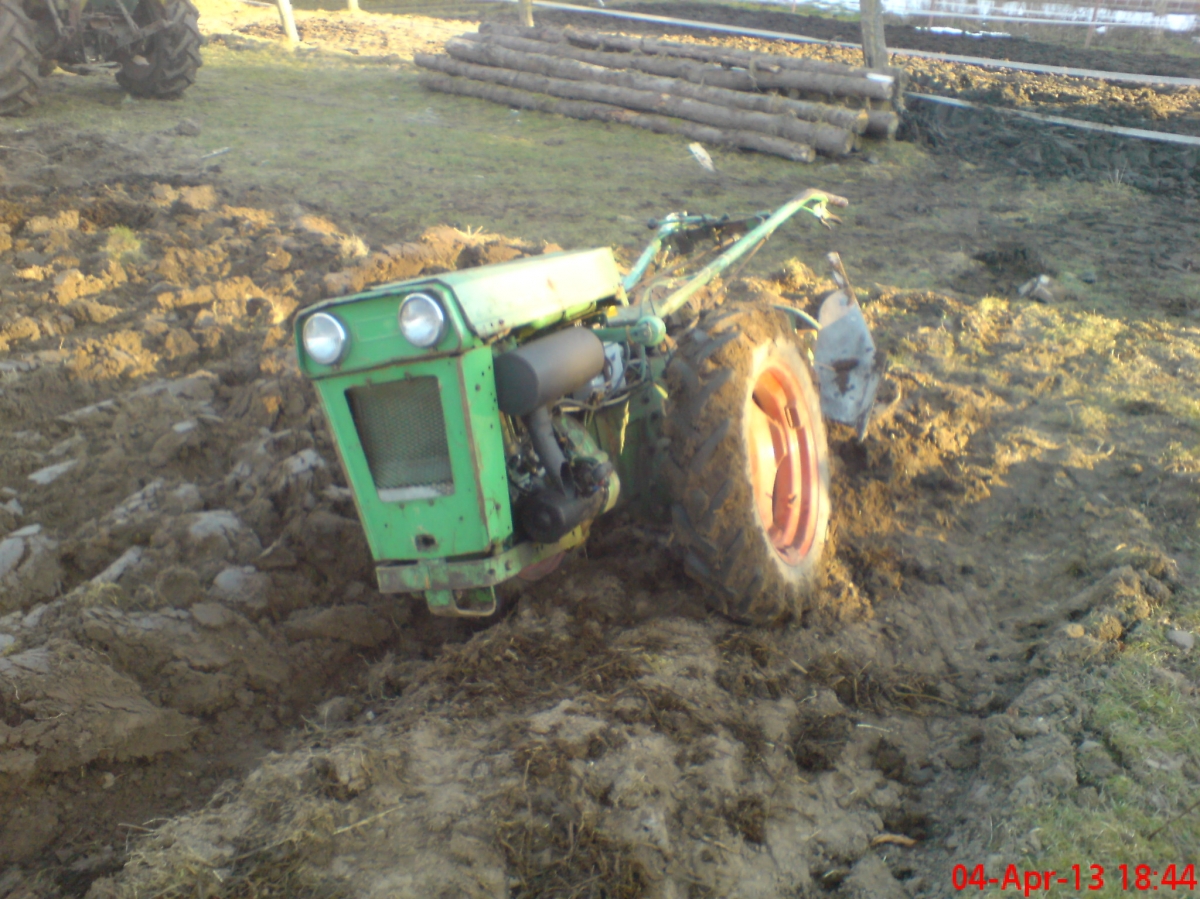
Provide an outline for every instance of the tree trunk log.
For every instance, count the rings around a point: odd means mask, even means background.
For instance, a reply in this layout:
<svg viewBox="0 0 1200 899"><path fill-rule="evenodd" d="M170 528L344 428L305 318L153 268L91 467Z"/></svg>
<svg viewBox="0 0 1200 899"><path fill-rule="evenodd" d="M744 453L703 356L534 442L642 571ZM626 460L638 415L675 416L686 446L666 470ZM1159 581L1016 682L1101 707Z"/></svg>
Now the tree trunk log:
<svg viewBox="0 0 1200 899"><path fill-rule="evenodd" d="M860 0L860 21L864 59L866 68L879 71L885 70L889 65L882 14L882 0Z"/></svg>
<svg viewBox="0 0 1200 899"><path fill-rule="evenodd" d="M866 77L867 69L822 60L758 53L730 48L691 44L683 44L649 38L641 38L590 31L569 27L542 26L530 32L497 23L482 23L479 32L489 35L518 36L550 43L567 43L581 48L608 51L631 52L681 58L730 66L786 69L827 73L847 77Z"/></svg>
<svg viewBox="0 0 1200 899"><path fill-rule="evenodd" d="M869 69L809 58L757 53L729 48L677 43L649 38L640 38L589 31L568 27L541 26L532 30L494 23L482 23L479 30L481 34L525 38L553 44L566 44L580 48L606 51L611 50L689 59L695 61L767 71L775 69L819 72L841 76L866 78L871 73ZM885 74L892 78L893 100L898 110L903 108L902 97L907 78L904 68L890 65L875 71L875 75Z"/></svg>
<svg viewBox="0 0 1200 899"><path fill-rule="evenodd" d="M834 96L849 96L883 100L893 100L896 78L881 73L847 76L818 71L785 70L778 67L738 64L747 67L731 69L721 65L696 62L675 57L636 53L613 53L582 49L568 42L547 42L547 46L555 49L542 52L576 59L609 68L634 69L656 75L679 78L695 83L741 91L759 91L765 89L791 89ZM462 35L463 39L485 41L498 30L493 28L480 35ZM544 27L521 33L526 37L545 32Z"/></svg>
<svg viewBox="0 0 1200 899"><path fill-rule="evenodd" d="M812 162L815 157L813 148L804 144L753 132L720 129L657 115L641 113L607 104L558 99L546 95L458 77L422 72L418 82L427 89L483 99L517 108L528 109L580 119L622 124L714 145L751 150L781 157L798 162Z"/></svg>
<svg viewBox="0 0 1200 899"><path fill-rule="evenodd" d="M860 134L866 130L868 122L867 111L794 100L778 96L744 92L706 86L680 80L606 68L577 60L540 52L555 47L539 42L500 36L489 36L486 41L449 40L445 49L456 59L479 64L532 72L543 75L677 95L710 103L775 115L792 115L801 120L823 122Z"/></svg>
<svg viewBox="0 0 1200 899"><path fill-rule="evenodd" d="M899 116L894 112L887 110L867 110L868 122L865 134L874 137L880 137L890 140L894 139L899 125Z"/></svg>
<svg viewBox="0 0 1200 899"><path fill-rule="evenodd" d="M786 116L739 110L675 95L548 77L530 73L463 62L450 57L415 54L414 61L418 66L442 72L566 99L591 101L684 119L728 130L754 131L813 146L819 152L836 156L847 155L855 147L855 135L845 129L826 124L805 122ZM461 42L450 41L447 46Z"/></svg>

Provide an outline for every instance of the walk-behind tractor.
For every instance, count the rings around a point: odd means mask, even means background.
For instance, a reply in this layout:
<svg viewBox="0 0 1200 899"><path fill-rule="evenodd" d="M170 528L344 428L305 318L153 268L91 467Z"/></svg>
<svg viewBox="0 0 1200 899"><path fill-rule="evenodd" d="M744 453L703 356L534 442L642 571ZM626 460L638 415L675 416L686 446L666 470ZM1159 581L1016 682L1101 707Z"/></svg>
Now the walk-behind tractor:
<svg viewBox="0 0 1200 899"><path fill-rule="evenodd" d="M114 68L119 85L136 97L175 98L194 82L201 62L198 11L190 0L0 0L0 115L20 114L36 104L39 75L47 75L57 65L76 74L90 74Z"/></svg>
<svg viewBox="0 0 1200 899"><path fill-rule="evenodd" d="M800 612L817 579L829 518L827 443L823 415L865 431L880 375L870 334L836 254L829 254L838 290L823 300L817 319L790 305L723 300L716 279L755 250L784 222L801 209L828 225L845 199L810 189L775 211L737 220L677 213L651 224L657 234L624 279L609 248L555 253L395 283L310 307L296 318L296 336L302 370L316 383L375 560L380 591L421 593L435 615L490 615L496 610L496 586L514 577L535 578L553 569L565 551L584 542L595 520L621 502L667 517L688 573L702 584L714 608L736 620L765 624ZM679 273L686 263L694 270L705 245L711 260L687 277Z"/></svg>

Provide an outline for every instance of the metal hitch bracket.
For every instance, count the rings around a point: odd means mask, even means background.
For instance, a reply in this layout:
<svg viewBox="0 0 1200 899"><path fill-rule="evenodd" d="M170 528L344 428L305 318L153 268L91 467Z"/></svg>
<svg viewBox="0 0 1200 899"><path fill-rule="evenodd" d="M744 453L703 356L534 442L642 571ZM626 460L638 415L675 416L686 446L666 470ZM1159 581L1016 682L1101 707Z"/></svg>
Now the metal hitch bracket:
<svg viewBox="0 0 1200 899"><path fill-rule="evenodd" d="M460 591L448 590L430 590L425 592L426 603L431 614L441 617L489 617L495 613L497 606L494 587L489 586Z"/></svg>

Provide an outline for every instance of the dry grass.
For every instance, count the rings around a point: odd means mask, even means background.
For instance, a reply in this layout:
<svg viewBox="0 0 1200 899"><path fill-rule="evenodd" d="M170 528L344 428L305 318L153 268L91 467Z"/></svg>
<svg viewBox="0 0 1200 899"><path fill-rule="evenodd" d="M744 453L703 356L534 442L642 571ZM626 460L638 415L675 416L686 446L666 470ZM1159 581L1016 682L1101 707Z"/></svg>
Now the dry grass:
<svg viewBox="0 0 1200 899"><path fill-rule="evenodd" d="M653 882L646 869L625 844L611 839L585 820L577 822L561 816L535 814L531 811L528 816L499 823L497 838L516 884L512 889L512 899L640 899L648 894Z"/></svg>
<svg viewBox="0 0 1200 899"><path fill-rule="evenodd" d="M597 631L584 628L572 635L540 630L521 632L506 624L501 624L464 644L447 648L425 677L426 682L439 684L439 697L448 705L473 716L491 715L499 708L564 696L570 689L610 694L646 672L640 653L613 648Z"/></svg>
<svg viewBox="0 0 1200 899"><path fill-rule="evenodd" d="M808 670L813 681L834 691L842 704L848 707L877 713L886 712L899 707L910 711L929 710L934 707L954 707L952 703L939 694L939 683L900 669L882 671L870 664L862 665L837 654L827 654L810 663Z"/></svg>
<svg viewBox="0 0 1200 899"><path fill-rule="evenodd" d="M849 719L838 716L814 716L798 720L792 735L792 753L798 769L807 772L819 772L833 770L841 756L843 748L849 738L853 725Z"/></svg>
<svg viewBox="0 0 1200 899"><path fill-rule="evenodd" d="M349 895L324 869L335 837L361 825L362 821L347 824L348 805L329 797L321 762L327 760L323 754L310 752L269 762L236 787L236 792L218 791L207 808L187 818L175 819L144 838L131 852L119 885L99 894L98 899L292 899L343 899Z"/></svg>
<svg viewBox="0 0 1200 899"><path fill-rule="evenodd" d="M608 797L588 795L574 770L572 756L555 743L534 740L518 745L513 752L515 766L522 774L520 783L505 790L493 803L492 821L496 840L508 866L513 899L638 899L647 894L654 879L639 859L636 848L598 828L599 807ZM599 734L587 746L588 757L601 754L611 748Z"/></svg>
<svg viewBox="0 0 1200 899"><path fill-rule="evenodd" d="M744 795L728 802L724 810L724 816L731 829L750 843L761 845L766 842L766 821L769 814L765 800L760 795Z"/></svg>
<svg viewBox="0 0 1200 899"><path fill-rule="evenodd" d="M722 663L717 673L717 683L736 698L752 697L768 699L777 699L788 693L803 669L776 646L771 636L766 633L733 628L717 641Z"/></svg>

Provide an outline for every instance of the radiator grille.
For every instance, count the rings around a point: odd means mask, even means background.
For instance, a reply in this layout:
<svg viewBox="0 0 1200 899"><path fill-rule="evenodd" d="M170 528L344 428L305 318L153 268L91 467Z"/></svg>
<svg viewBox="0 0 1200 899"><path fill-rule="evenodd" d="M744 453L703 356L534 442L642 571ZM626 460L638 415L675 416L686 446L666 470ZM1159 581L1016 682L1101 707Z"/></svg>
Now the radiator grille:
<svg viewBox="0 0 1200 899"><path fill-rule="evenodd" d="M415 377L347 390L346 395L379 497L382 501L391 502L433 498L453 494L454 487L445 424L437 377Z"/></svg>

